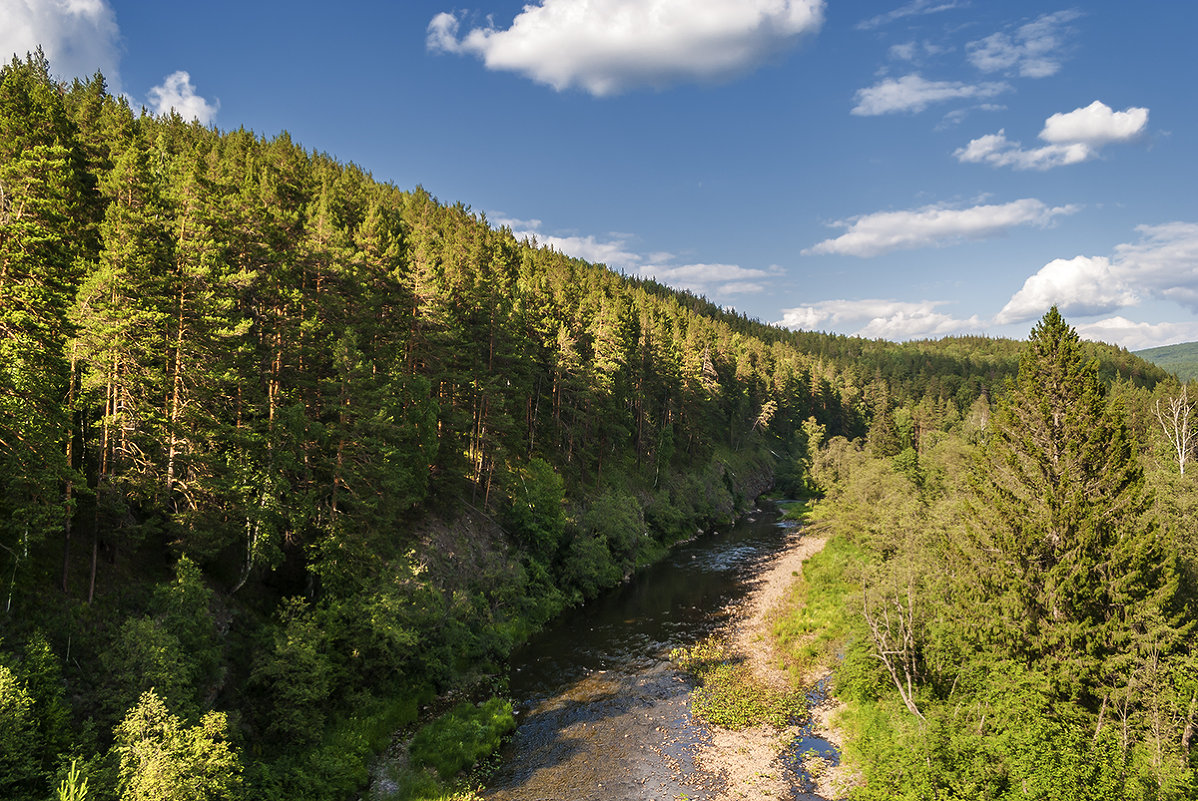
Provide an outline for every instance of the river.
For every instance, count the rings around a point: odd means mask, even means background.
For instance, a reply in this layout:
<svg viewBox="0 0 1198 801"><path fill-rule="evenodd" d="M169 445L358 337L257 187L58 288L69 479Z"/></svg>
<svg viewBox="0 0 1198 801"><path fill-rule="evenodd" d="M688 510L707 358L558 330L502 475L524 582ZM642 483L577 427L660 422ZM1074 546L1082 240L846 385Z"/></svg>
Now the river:
<svg viewBox="0 0 1198 801"><path fill-rule="evenodd" d="M793 526L780 523L772 505L731 526L679 546L663 561L636 574L630 582L557 619L512 656L511 690L517 711L518 729L501 754L502 761L485 792L486 798L501 801L693 799L715 799L723 782L696 764L695 754L708 737L707 728L691 719L688 701L689 686L671 666L667 657L671 648L689 645L727 623L732 607L747 594L764 563L796 536ZM791 784L799 796L803 778L796 773Z"/></svg>

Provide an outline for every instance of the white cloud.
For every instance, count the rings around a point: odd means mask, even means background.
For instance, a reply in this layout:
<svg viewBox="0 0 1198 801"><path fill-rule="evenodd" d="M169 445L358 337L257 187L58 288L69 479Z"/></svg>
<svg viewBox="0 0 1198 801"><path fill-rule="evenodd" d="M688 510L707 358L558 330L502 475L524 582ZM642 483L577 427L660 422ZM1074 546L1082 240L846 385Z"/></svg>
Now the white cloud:
<svg viewBox="0 0 1198 801"><path fill-rule="evenodd" d="M986 163L999 167L1008 166L1023 170L1030 169L1045 170L1055 167L1087 161L1096 155L1096 151L1084 143L1054 144L1032 149L1023 149L1020 142L1008 140L1003 129L996 134L986 135L970 141L968 145L955 151L954 156L962 163Z"/></svg>
<svg viewBox="0 0 1198 801"><path fill-rule="evenodd" d="M906 17L931 14L962 7L965 3L954 0L912 0L912 1L894 10L863 21L857 25L857 29L866 30L882 26Z"/></svg>
<svg viewBox="0 0 1198 801"><path fill-rule="evenodd" d="M157 115L169 114L173 109L186 121L197 120L204 125L209 125L214 121L219 105L219 100L211 103L196 93L188 72L178 71L166 77L161 85L153 87L147 92L151 111Z"/></svg>
<svg viewBox="0 0 1198 801"><path fill-rule="evenodd" d="M1063 312L1085 316L1110 312L1121 307L1138 304L1139 298L1135 289L1113 270L1110 258L1078 256L1071 259L1055 259L1027 279L1022 287L1008 302L995 318L995 323L1002 324L1030 320L1038 317L1055 303Z"/></svg>
<svg viewBox="0 0 1198 801"><path fill-rule="evenodd" d="M120 33L115 13L106 0L0 0L0 60L6 62L14 54L21 58L41 45L49 61L52 74L61 79L89 78L98 71L103 72L109 92L122 94L122 84L119 71L120 53ZM219 102L212 103L197 95L187 72L179 71L166 77L161 85L153 87L147 93L147 107L155 114L167 114L173 107L185 120L198 119L206 126L214 121Z"/></svg>
<svg viewBox="0 0 1198 801"><path fill-rule="evenodd" d="M1048 118L1039 136L1045 141L1058 144L1084 143L1094 149L1113 142L1124 142L1137 138L1146 130L1149 110L1142 107L1131 107L1120 112L1116 112L1102 102L1096 100L1088 106L1065 113L1056 113Z"/></svg>
<svg viewBox="0 0 1198 801"><path fill-rule="evenodd" d="M627 249L627 238L615 235L607 239L599 239L593 235L577 236L579 235L563 236L539 235L528 232L516 233L517 238L527 235L537 239L538 244L557 250L564 254L598 264L603 264L616 269L633 270L641 263L641 256Z"/></svg>
<svg viewBox="0 0 1198 801"><path fill-rule="evenodd" d="M758 293L765 291L767 286L760 280L778 276L781 271L778 267L767 270L741 267L737 265L696 263L683 265L664 265L656 264L646 265L638 270L639 275L677 288L689 290L698 294L717 296Z"/></svg>
<svg viewBox="0 0 1198 801"><path fill-rule="evenodd" d="M1080 11L1066 10L1040 16L1032 22L1019 27L1011 34L1000 32L967 44L966 48L969 61L977 68L985 72L998 72L1030 78L1048 77L1059 71L1065 52L1065 41L1069 33L1068 23L1080 17Z"/></svg>
<svg viewBox="0 0 1198 801"><path fill-rule="evenodd" d="M1133 107L1117 113L1098 100L1090 105L1067 113L1056 113L1048 118L1039 137L1050 144L1037 148L1023 149L1020 142L1006 139L1005 130L971 140L967 146L953 152L959 162L980 163L1024 169L1046 170L1055 167L1083 162L1098 157L1101 147L1109 143L1130 141L1143 133L1147 126L1148 108Z"/></svg>
<svg viewBox="0 0 1198 801"><path fill-rule="evenodd" d="M762 292L767 290L767 280L782 275L782 268L775 266L765 269L747 268L732 264L708 263L673 264L676 255L667 252L639 253L630 247L631 235L615 233L602 237L591 235L548 235L541 233L542 220L517 220L498 213L486 215L492 225L509 227L517 239L535 240L538 245L551 248L569 256L600 264L677 288L714 298Z"/></svg>
<svg viewBox="0 0 1198 801"><path fill-rule="evenodd" d="M1027 198L1000 205L981 205L959 210L935 205L913 210L876 213L834 223L838 227L848 228L847 234L823 241L801 252L805 255L838 254L872 257L894 250L941 246L967 239L982 239L1002 234L1014 227L1025 225L1048 226L1058 216L1077 212L1077 206L1050 207L1036 199Z"/></svg>
<svg viewBox="0 0 1198 801"><path fill-rule="evenodd" d="M477 27L459 36L460 17L443 11L428 23L427 47L430 51L473 55L481 58L488 69L514 71L559 90L576 87L601 97L640 87L661 87L684 81L720 81L757 67L772 56L793 46L800 36L817 32L823 23L824 0L587 0L541 0L527 4L509 28Z"/></svg>
<svg viewBox="0 0 1198 801"><path fill-rule="evenodd" d="M1055 303L1063 312L1084 315L1108 313L1152 299L1172 300L1198 313L1198 223L1173 222L1154 226L1139 226L1140 241L1118 245L1112 257L1077 256L1071 259L1055 259L1027 279L995 318L998 324L1034 320Z"/></svg>
<svg viewBox="0 0 1198 801"><path fill-rule="evenodd" d="M88 78L98 70L103 72L111 89L119 91L119 31L113 11L105 0L0 0L0 60L7 62L14 54L22 58L40 45L48 58L52 73L63 78Z"/></svg>
<svg viewBox="0 0 1198 801"><path fill-rule="evenodd" d="M840 329L854 329L854 335L870 338L881 338L895 340L938 337L980 331L984 323L976 315L964 320L936 311L936 307L944 305L943 301L919 301L913 302L883 299L862 300L834 300L783 310L783 319L774 324L793 329L826 330L831 326Z"/></svg>
<svg viewBox="0 0 1198 801"><path fill-rule="evenodd" d="M1080 336L1086 339L1116 344L1131 350L1136 350L1198 340L1198 322L1188 322L1138 323L1121 316L1116 316L1092 323L1075 325Z"/></svg>
<svg viewBox="0 0 1198 801"><path fill-rule="evenodd" d="M1198 223L1172 222L1156 226L1142 225L1136 229L1141 235L1140 241L1118 245L1115 250L1115 262L1128 281L1134 281L1156 296L1180 303L1198 312Z"/></svg>
<svg viewBox="0 0 1198 801"><path fill-rule="evenodd" d="M856 104L850 113L859 116L874 116L890 113L923 111L930 105L951 100L989 98L1009 90L1010 86L1004 83L992 83L970 84L953 81L928 81L915 72L897 79L887 78L873 86L858 90L855 95Z"/></svg>

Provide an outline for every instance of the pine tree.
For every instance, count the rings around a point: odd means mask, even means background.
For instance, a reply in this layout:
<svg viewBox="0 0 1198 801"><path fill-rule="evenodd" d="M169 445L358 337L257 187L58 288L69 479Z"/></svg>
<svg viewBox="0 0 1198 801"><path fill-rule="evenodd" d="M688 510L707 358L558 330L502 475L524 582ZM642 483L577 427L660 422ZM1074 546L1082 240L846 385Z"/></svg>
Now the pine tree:
<svg viewBox="0 0 1198 801"><path fill-rule="evenodd" d="M81 255L74 234L79 201L79 182L71 128L62 99L48 76L48 64L40 53L22 62L15 60L0 70L0 550L0 561L9 584L0 602L8 610L34 546L50 531L61 529L70 511L69 496L61 490L72 477L67 455L69 422L64 407L70 378L64 347L70 330L65 316L77 277L77 265Z"/></svg>

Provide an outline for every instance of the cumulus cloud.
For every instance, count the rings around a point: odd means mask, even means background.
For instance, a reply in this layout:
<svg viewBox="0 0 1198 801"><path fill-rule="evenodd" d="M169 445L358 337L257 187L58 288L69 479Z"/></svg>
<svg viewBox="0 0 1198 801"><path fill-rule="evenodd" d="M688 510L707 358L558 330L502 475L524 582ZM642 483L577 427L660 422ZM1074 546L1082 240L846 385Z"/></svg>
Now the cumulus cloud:
<svg viewBox="0 0 1198 801"><path fill-rule="evenodd" d="M995 318L997 323L1011 323L1035 319L1051 306L1056 304L1063 312L1082 315L1103 314L1154 299L1172 300L1198 313L1198 223L1173 222L1161 225L1137 227L1140 238L1137 242L1117 245L1113 256L1079 256L1069 259L1055 259L1027 279Z"/></svg>
<svg viewBox="0 0 1198 801"><path fill-rule="evenodd" d="M946 304L942 301L903 301L884 299L862 300L831 300L784 310L782 319L774 324L793 329L826 330L831 327L842 329L856 329L852 332L858 336L896 340L937 337L980 331L984 323L975 315L967 319L954 318L935 309Z"/></svg>
<svg viewBox="0 0 1198 801"><path fill-rule="evenodd" d="M962 7L965 3L954 0L911 0L913 1L889 12L864 20L857 25L857 29L864 30L876 28L906 17L926 15L950 10Z"/></svg>
<svg viewBox="0 0 1198 801"><path fill-rule="evenodd" d="M1141 135L1147 127L1148 108L1132 107L1118 113L1098 100L1088 106L1066 113L1055 113L1047 119L1039 137L1050 144L1036 148L1024 149L1020 142L1007 139L1004 130L972 140L966 146L955 151L954 155L960 162L985 163L1000 167L1008 166L1018 169L1046 170L1055 167L1084 162L1098 157L1103 146L1110 143L1131 141Z"/></svg>
<svg viewBox="0 0 1198 801"><path fill-rule="evenodd" d="M1078 256L1071 259L1054 259L1026 280L1022 288L1012 297L995 318L996 323L1003 324L1034 319L1055 303L1064 312L1085 316L1105 313L1140 302L1138 294L1113 268L1109 258Z"/></svg>
<svg viewBox="0 0 1198 801"><path fill-rule="evenodd" d="M824 0L588 0L542 0L526 5L509 28L499 29L490 24L460 33L461 17L444 11L429 22L426 44L434 52L475 55L490 69L516 72L559 90L579 88L599 97L641 87L662 87L684 81L720 81L757 67L770 57L793 46L802 35L816 33L823 23Z"/></svg>
<svg viewBox="0 0 1198 801"><path fill-rule="evenodd" d="M971 84L954 81L928 81L915 72L899 78L887 78L872 86L858 90L855 95L856 104L850 113L859 116L874 116L891 113L924 111L931 104L954 100L987 98L995 96L1010 89L1009 84L998 82Z"/></svg>
<svg viewBox="0 0 1198 801"><path fill-rule="evenodd" d="M1091 323L1075 325L1080 336L1086 339L1121 345L1131 350L1136 350L1198 340L1198 322L1166 322L1153 324L1134 322L1123 316L1116 316Z"/></svg>
<svg viewBox="0 0 1198 801"><path fill-rule="evenodd" d="M1032 225L1043 227L1052 223L1056 217L1077 212L1077 206L1050 207L1036 199L1026 198L999 205L980 205L964 209L930 206L912 210L875 213L832 224L848 229L846 233L833 239L827 239L801 252L805 255L839 254L872 257L895 250L942 246L968 239L979 239L997 236L1017 226Z"/></svg>
<svg viewBox="0 0 1198 801"><path fill-rule="evenodd" d="M111 88L119 90L119 32L114 12L105 0L0 0L0 59L7 62L14 54L22 58L40 45L49 59L52 73L63 78L88 78L98 70L103 72Z"/></svg>
<svg viewBox="0 0 1198 801"><path fill-rule="evenodd" d="M1136 230L1142 236L1138 242L1121 244L1116 247L1114 260L1121 272L1157 297L1177 302L1198 313L1198 223L1172 222L1159 225L1140 225Z"/></svg>
<svg viewBox="0 0 1198 801"><path fill-rule="evenodd" d="M1048 77L1058 72L1066 52L1066 40L1071 32L1067 24L1081 16L1079 11L1066 10L1040 16L1035 20L1019 27L1013 33L999 32L966 45L967 58L977 68L985 72L998 72L1030 78Z"/></svg>
<svg viewBox="0 0 1198 801"><path fill-rule="evenodd" d="M1030 149L1023 149L1020 142L1008 140L1003 129L996 134L986 135L970 141L967 146L954 151L954 155L961 163L985 163L999 167L1011 167L1022 170L1033 169L1040 170L1087 161L1095 155L1095 151L1083 143L1056 144Z"/></svg>
<svg viewBox="0 0 1198 801"><path fill-rule="evenodd" d="M205 126L214 122L219 105L219 101L210 102L197 94L191 80L189 73L185 71L178 71L166 77L163 84L151 88L148 93L150 109L154 114L160 115L169 114L172 110L176 112L186 121L197 120Z"/></svg>
<svg viewBox="0 0 1198 801"><path fill-rule="evenodd" d="M1079 108L1067 113L1055 113L1047 119L1039 137L1045 141L1056 144L1082 143L1094 149L1115 142L1125 142L1139 137L1146 129L1149 111L1142 107L1131 107L1120 112L1114 111L1102 102L1096 100L1088 106Z"/></svg>

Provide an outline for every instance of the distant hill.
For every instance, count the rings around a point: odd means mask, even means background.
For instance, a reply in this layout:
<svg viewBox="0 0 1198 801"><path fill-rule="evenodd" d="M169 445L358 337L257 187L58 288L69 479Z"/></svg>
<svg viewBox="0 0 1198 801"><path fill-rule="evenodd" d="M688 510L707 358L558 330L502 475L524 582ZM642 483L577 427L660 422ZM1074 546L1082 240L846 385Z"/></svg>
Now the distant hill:
<svg viewBox="0 0 1198 801"><path fill-rule="evenodd" d="M1132 352L1136 355L1176 375L1181 379L1185 381L1198 379L1198 341L1146 349Z"/></svg>

